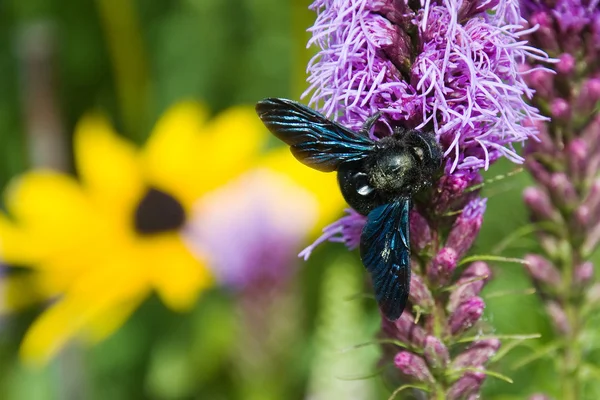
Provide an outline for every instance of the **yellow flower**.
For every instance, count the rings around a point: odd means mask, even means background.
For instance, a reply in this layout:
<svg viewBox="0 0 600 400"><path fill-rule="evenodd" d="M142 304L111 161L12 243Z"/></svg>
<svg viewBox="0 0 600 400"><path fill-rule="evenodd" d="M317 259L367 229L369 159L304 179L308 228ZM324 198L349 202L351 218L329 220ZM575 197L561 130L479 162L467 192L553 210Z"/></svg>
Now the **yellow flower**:
<svg viewBox="0 0 600 400"><path fill-rule="evenodd" d="M32 274L7 286L8 308L26 306L29 302L17 293L37 294L34 298L56 299L31 326L22 342L21 355L26 361L45 362L75 335L93 341L101 340L116 330L151 292L155 291L170 308L181 311L190 309L201 291L214 283L213 269L217 255L207 241L198 240L195 224L204 212L227 216L232 203L244 200L245 191L227 191L229 187L238 187L248 182L246 170L269 171L249 176L261 176L258 190L275 190L274 204L290 201L286 207L267 206L266 210L291 224L302 222L302 235L328 224L342 208L343 201L336 187L335 174L324 174L301 165L291 155L288 148L281 147L261 155L268 135L251 107L231 108L208 122L206 110L194 103L182 103L172 108L160 119L147 143L140 149L118 136L102 116L88 115L78 125L75 137L75 160L79 179L53 171L32 171L15 180L6 191L7 216L0 215L0 253L5 263L30 267ZM217 200L219 212L202 206L222 193L229 193L228 202ZM236 237L231 237L231 247L236 248Z"/></svg>
<svg viewBox="0 0 600 400"><path fill-rule="evenodd" d="M161 118L143 149L138 149L115 133L105 119L97 115L86 116L78 125L75 137L75 155L79 181L65 174L43 170L26 173L9 186L6 195L7 216L0 216L0 238L2 259L9 264L30 266L33 272L32 281L45 296L58 298L30 327L22 343L21 354L25 360L42 362L48 359L70 338L80 334L91 340L100 340L114 331L152 291L156 291L164 302L174 310L187 310L193 305L199 293L214 281L202 257L195 256L183 242L194 202L208 192L222 185L253 165L266 137L264 129L251 108L232 108L208 122L206 111L194 103L183 103L172 108Z"/></svg>

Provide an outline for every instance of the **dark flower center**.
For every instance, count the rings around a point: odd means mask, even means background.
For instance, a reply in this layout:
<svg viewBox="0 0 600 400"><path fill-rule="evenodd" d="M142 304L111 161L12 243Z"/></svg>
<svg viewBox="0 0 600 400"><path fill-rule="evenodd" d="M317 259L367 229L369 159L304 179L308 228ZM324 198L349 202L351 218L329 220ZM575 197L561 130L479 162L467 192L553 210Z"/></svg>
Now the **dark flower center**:
<svg viewBox="0 0 600 400"><path fill-rule="evenodd" d="M185 211L182 205L172 196L160 190L150 187L139 203L135 211L134 222L135 231L142 235L150 235L178 229L184 225L186 217Z"/></svg>

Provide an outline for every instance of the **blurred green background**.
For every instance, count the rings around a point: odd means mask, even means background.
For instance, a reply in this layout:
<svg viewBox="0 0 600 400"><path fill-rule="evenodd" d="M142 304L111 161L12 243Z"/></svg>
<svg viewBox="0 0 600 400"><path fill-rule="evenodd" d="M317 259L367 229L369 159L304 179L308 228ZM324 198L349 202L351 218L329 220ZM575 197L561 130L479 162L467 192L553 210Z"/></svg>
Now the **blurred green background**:
<svg viewBox="0 0 600 400"><path fill-rule="evenodd" d="M4 187L13 176L36 164L72 167L71 138L76 122L87 110L104 109L114 120L118 131L141 144L162 112L177 100L196 99L207 103L214 114L235 104L253 104L261 98L274 96L298 99L304 88L304 71L311 52L304 47L309 35L305 31L315 17L304 0L9 0L0 2L0 185ZM283 313L291 322L265 363L247 361L257 350L248 348L234 302L228 294L216 289L204 295L192 313L179 315L166 309L156 297L146 302L116 335L88 350L74 343L44 369L32 370L18 363L17 348L24 331L39 310L4 317L0 324L0 398L7 399L300 399L316 393L315 399L361 399L386 398L392 390L378 376L361 379L377 371L377 345L340 352L340 342L349 347L372 340L378 329L378 315L373 301L347 297L362 291L363 270L356 253L348 254L341 244L324 244L300 270L288 300L303 314ZM550 327L535 296L525 293L530 286L519 264L495 264L495 278L483 293L487 303L486 318L496 334L550 334ZM490 196L484 226L475 250L476 254L492 254L500 242L528 222L520 196L529 179L524 172L486 186L485 195ZM513 378L513 385L488 377L484 399L518 399L537 391L555 391L559 383L544 358L514 370L514 365L544 344L544 338L515 349L493 369ZM501 255L519 257L537 246L532 236L513 241ZM514 166L502 161L487 171L487 179L514 170Z"/></svg>

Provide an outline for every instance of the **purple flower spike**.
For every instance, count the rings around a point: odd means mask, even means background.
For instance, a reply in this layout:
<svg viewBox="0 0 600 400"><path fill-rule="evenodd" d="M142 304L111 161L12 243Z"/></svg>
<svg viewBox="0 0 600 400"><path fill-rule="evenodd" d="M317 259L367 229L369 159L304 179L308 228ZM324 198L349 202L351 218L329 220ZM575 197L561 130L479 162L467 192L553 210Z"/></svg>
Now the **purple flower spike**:
<svg viewBox="0 0 600 400"><path fill-rule="evenodd" d="M449 400L457 400L466 398L473 394L478 393L482 385L485 380L486 376L483 372L467 372L464 376L459 379L450 389L448 393L446 398Z"/></svg>
<svg viewBox="0 0 600 400"><path fill-rule="evenodd" d="M498 339L486 339L484 340L476 341L466 350L457 356L452 363L452 367L458 369L472 367L483 367L496 353L500 347L501 343Z"/></svg>
<svg viewBox="0 0 600 400"><path fill-rule="evenodd" d="M569 178L566 174L562 172L557 172L559 173L554 173L551 177L549 188L550 192L555 204L558 204L564 206L571 206L577 202L578 197L577 193L573 184Z"/></svg>
<svg viewBox="0 0 600 400"><path fill-rule="evenodd" d="M487 199L479 199L472 200L464 209L462 213L457 219L453 226L446 242L446 246L455 250L458 258L461 258L471 247L481 227L483 220L483 215L485 211Z"/></svg>
<svg viewBox="0 0 600 400"><path fill-rule="evenodd" d="M464 271L459 279L456 283L456 289L451 292L447 308L449 312L455 311L458 306L466 300L476 296L480 293L484 286L491 276L491 270L487 263L479 261L473 263Z"/></svg>
<svg viewBox="0 0 600 400"><path fill-rule="evenodd" d="M429 335L425 340L424 352L425 358L429 366L434 369L443 369L447 367L449 363L450 357L449 352L447 348L439 339L434 336Z"/></svg>
<svg viewBox="0 0 600 400"><path fill-rule="evenodd" d="M534 254L528 254L525 258L527 264L525 265L527 270L533 279L538 282L553 288L559 288L561 284L562 279L559 271L552 263L542 256Z"/></svg>
<svg viewBox="0 0 600 400"><path fill-rule="evenodd" d="M449 325L452 335L457 336L461 334L473 326L482 316L485 306L484 300L479 297L473 297L460 304L450 317Z"/></svg>
<svg viewBox="0 0 600 400"><path fill-rule="evenodd" d="M394 361L395 366L407 377L418 382L426 382L431 383L436 382L428 368L424 359L412 353L405 351L401 351L395 356Z"/></svg>
<svg viewBox="0 0 600 400"><path fill-rule="evenodd" d="M431 261L427 268L427 275L430 281L438 284L439 285L445 285L449 280L456 268L458 260L456 251L452 248L445 247L441 249L435 257Z"/></svg>

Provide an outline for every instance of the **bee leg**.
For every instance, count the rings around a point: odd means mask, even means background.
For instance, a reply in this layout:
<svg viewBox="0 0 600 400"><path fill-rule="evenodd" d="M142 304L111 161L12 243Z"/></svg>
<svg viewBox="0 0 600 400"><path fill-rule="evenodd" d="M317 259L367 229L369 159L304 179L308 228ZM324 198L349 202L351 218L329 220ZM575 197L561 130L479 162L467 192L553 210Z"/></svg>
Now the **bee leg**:
<svg viewBox="0 0 600 400"><path fill-rule="evenodd" d="M363 126L360 131L363 134L367 137L369 137L369 135L370 131L373 126L381 116L382 112L378 111L367 119L364 123Z"/></svg>

